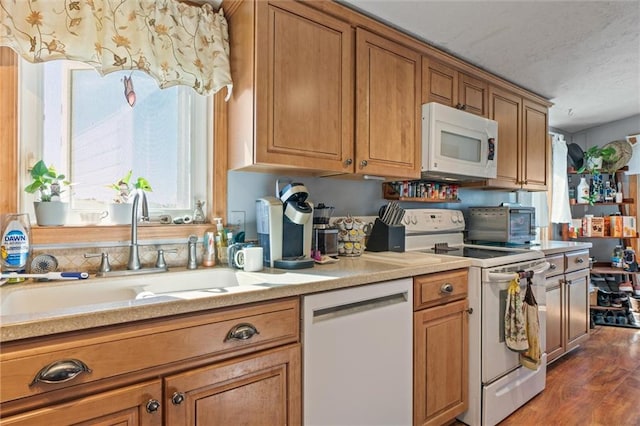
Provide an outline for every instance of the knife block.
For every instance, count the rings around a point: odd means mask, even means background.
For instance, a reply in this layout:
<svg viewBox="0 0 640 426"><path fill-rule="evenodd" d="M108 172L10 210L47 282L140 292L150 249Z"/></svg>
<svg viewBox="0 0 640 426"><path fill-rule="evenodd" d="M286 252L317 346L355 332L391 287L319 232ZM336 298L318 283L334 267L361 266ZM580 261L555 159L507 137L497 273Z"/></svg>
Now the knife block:
<svg viewBox="0 0 640 426"><path fill-rule="evenodd" d="M376 218L370 235L366 244L366 251L377 252L386 251L401 252L405 252L405 229L404 225L398 225L392 226L387 224Z"/></svg>

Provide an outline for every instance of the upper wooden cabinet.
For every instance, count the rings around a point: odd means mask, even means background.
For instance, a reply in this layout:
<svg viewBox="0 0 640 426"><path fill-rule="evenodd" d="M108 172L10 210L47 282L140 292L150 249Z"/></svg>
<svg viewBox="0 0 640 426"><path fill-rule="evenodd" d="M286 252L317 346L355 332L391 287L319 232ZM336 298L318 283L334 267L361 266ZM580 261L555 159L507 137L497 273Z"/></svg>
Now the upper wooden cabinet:
<svg viewBox="0 0 640 426"><path fill-rule="evenodd" d="M274 169L294 167L301 170L348 173L353 171L354 132L353 127L353 28L348 24L297 2L244 1L229 17L231 64L234 85L233 96L229 106L229 165L232 170L256 165Z"/></svg>
<svg viewBox="0 0 640 426"><path fill-rule="evenodd" d="M420 178L421 147L420 54L399 44L358 27L356 36L356 173L412 178Z"/></svg>
<svg viewBox="0 0 640 426"><path fill-rule="evenodd" d="M489 118L498 122L498 150L497 177L484 182L485 186L508 189L524 189L536 191L546 190L547 186L548 166L550 147L548 139L548 111L547 106L532 101L498 87L490 86L489 91Z"/></svg>
<svg viewBox="0 0 640 426"><path fill-rule="evenodd" d="M478 79L459 71L454 68L434 59L426 56L422 58L422 103L436 102L467 111L474 114L486 117L488 116L488 84L484 81Z"/></svg>

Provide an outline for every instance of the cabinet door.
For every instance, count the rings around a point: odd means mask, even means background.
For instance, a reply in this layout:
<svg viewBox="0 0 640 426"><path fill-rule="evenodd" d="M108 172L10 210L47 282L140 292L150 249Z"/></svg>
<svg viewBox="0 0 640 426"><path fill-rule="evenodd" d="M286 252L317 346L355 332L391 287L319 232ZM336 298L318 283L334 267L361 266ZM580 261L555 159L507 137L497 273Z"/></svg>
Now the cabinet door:
<svg viewBox="0 0 640 426"><path fill-rule="evenodd" d="M546 107L524 99L523 104L523 120L522 181L524 189L537 190L546 190L547 186L547 177L549 172L550 156L549 158L550 146L548 134L548 111Z"/></svg>
<svg viewBox="0 0 640 426"><path fill-rule="evenodd" d="M422 57L422 103L436 102L442 104L453 107L456 107L458 96L458 74L454 69L427 57Z"/></svg>
<svg viewBox="0 0 640 426"><path fill-rule="evenodd" d="M589 312L588 289L588 271L587 269L566 275L566 294L567 324L567 337L566 350L568 351L579 345L584 338L588 337L589 329Z"/></svg>
<svg viewBox="0 0 640 426"><path fill-rule="evenodd" d="M546 341L547 363L551 362L563 354L565 350L564 347L565 333L564 328L565 317L564 313L563 292L564 275L546 279Z"/></svg>
<svg viewBox="0 0 640 426"><path fill-rule="evenodd" d="M300 345L292 345L279 349L271 350L175 375L165 379L165 403L168 425L274 425L301 424L301 378Z"/></svg>
<svg viewBox="0 0 640 426"><path fill-rule="evenodd" d="M421 57L418 53L394 42L359 28L356 33L356 158L355 173L378 175L388 177L418 178L420 174L421 150L421 133L420 72Z"/></svg>
<svg viewBox="0 0 640 426"><path fill-rule="evenodd" d="M466 410L468 406L468 326L467 300L464 300L415 312L414 317L414 425L439 425L447 423Z"/></svg>
<svg viewBox="0 0 640 426"><path fill-rule="evenodd" d="M495 180L489 181L492 186L498 186L506 188L520 188L521 137L521 117L522 101L520 97L506 91L491 86L489 94L490 98L489 103L489 112L490 118L498 122L498 145L497 168L497 176Z"/></svg>
<svg viewBox="0 0 640 426"><path fill-rule="evenodd" d="M3 418L1 422L3 426L35 426L49 424L63 425L122 426L158 426L162 424L162 388L160 380L148 382L73 400L70 402L35 410L10 417Z"/></svg>
<svg viewBox="0 0 640 426"><path fill-rule="evenodd" d="M477 79L463 73L459 73L459 79L458 102L462 107L463 110L477 115L487 117L488 115L488 86L486 82Z"/></svg>
<svg viewBox="0 0 640 426"><path fill-rule="evenodd" d="M256 134L255 161L264 164L294 166L298 168L347 172L353 172L353 163L346 161L353 158L353 31L350 25L295 2L275 2L277 6L265 1L257 2L258 18L258 40L264 40L264 46L257 46L256 94L257 122Z"/></svg>

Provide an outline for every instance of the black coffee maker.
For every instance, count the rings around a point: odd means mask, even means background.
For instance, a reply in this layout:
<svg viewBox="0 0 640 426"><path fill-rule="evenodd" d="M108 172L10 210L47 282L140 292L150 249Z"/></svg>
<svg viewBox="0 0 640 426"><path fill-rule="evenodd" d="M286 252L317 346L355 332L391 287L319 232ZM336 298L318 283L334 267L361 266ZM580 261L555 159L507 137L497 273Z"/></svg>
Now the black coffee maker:
<svg viewBox="0 0 640 426"><path fill-rule="evenodd" d="M330 218L335 208L327 206L323 203L319 203L314 209L313 216L313 250L317 252L321 255L332 256L338 256L338 228L332 228L330 224Z"/></svg>

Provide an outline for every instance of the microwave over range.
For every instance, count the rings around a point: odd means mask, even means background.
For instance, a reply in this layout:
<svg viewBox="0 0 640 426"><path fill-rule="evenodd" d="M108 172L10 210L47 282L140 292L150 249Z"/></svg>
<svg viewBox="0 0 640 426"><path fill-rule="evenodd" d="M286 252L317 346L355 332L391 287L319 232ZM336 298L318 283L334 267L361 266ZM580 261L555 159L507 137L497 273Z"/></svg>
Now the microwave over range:
<svg viewBox="0 0 640 426"><path fill-rule="evenodd" d="M422 105L422 178L468 181L496 178L497 174L498 122L444 105L432 102Z"/></svg>

